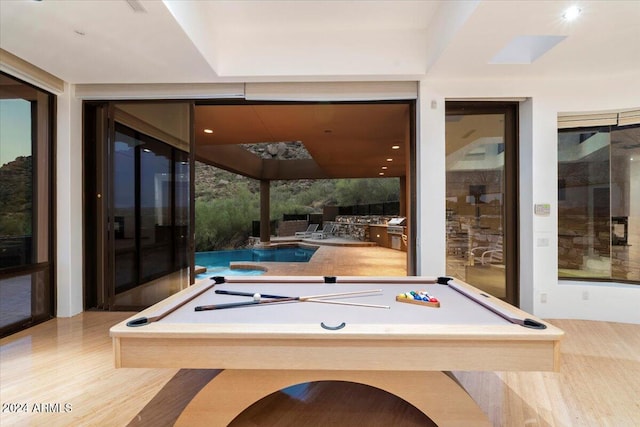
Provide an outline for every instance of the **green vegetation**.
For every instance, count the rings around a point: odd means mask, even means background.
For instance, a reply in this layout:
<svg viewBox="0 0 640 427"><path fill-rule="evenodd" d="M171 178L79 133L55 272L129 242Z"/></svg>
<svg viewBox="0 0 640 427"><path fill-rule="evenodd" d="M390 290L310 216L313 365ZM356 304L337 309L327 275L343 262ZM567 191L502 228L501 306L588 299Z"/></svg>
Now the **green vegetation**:
<svg viewBox="0 0 640 427"><path fill-rule="evenodd" d="M201 164L196 164L195 244L197 252L239 247L245 244L251 233L253 221L259 220L259 182ZM323 206L346 206L399 200L399 184L396 178L377 179L358 179L279 181L272 182L270 192L270 211L272 220L280 220L284 214L297 214L322 213Z"/></svg>
<svg viewBox="0 0 640 427"><path fill-rule="evenodd" d="M397 201L399 197L399 184L397 179L389 178L384 179L343 179L337 180L335 193L338 205L342 206L357 205L393 201Z"/></svg>
<svg viewBox="0 0 640 427"><path fill-rule="evenodd" d="M196 235L195 239L196 251L204 251L239 246L245 243L251 232L251 221L259 216L259 202L258 195L248 190L246 183L230 184L233 188L233 197L228 197L209 200L195 200L195 223Z"/></svg>
<svg viewBox="0 0 640 427"><path fill-rule="evenodd" d="M30 155L26 157L19 157L12 161L7 163L0 168L0 236L26 236L32 234L32 218L31 214L32 208L32 160Z"/></svg>

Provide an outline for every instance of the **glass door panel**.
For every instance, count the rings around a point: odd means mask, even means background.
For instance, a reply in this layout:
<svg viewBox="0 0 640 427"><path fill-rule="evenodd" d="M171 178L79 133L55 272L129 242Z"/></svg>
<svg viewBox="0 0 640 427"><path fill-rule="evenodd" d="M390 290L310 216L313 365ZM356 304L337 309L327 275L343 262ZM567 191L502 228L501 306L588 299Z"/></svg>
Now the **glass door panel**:
<svg viewBox="0 0 640 427"><path fill-rule="evenodd" d="M159 143L155 141L146 141L141 145L140 164L140 212L141 282L146 282L170 272L172 268L172 239L172 172L171 149L168 145Z"/></svg>
<svg viewBox="0 0 640 427"><path fill-rule="evenodd" d="M136 165L139 152L136 148L140 143L135 138L130 130L122 126L116 125L116 133L113 151L113 206L113 223L115 291L117 293L136 286L138 274L136 245L137 239L136 188Z"/></svg>
<svg viewBox="0 0 640 427"><path fill-rule="evenodd" d="M177 151L174 162L175 198L175 257L178 268L187 268L189 265L189 232L190 210L190 177L189 158L188 153Z"/></svg>
<svg viewBox="0 0 640 427"><path fill-rule="evenodd" d="M86 289L85 300L86 306L114 310L138 309L152 304L190 285L190 271L193 257L190 230L192 193L190 164L193 160L190 151L191 104L187 102L97 102L85 104L84 115L85 225L85 281L96 285Z"/></svg>
<svg viewBox="0 0 640 427"><path fill-rule="evenodd" d="M446 155L447 275L459 278L497 297L506 299L507 295L505 258L503 249L505 238L505 113L477 114L448 114L446 122Z"/></svg>
<svg viewBox="0 0 640 427"><path fill-rule="evenodd" d="M113 239L114 243L113 272L115 285L111 307L128 307L153 303L163 295L167 296L188 285L190 260L189 251L190 193L189 154L176 148L175 144L169 144L120 123L116 122L113 151Z"/></svg>

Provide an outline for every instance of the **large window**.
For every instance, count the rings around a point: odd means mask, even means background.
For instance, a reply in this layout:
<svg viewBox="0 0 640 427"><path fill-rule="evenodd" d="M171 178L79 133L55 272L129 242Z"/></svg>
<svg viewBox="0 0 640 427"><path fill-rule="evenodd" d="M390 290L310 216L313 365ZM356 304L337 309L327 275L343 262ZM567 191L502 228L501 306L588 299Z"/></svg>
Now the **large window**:
<svg viewBox="0 0 640 427"><path fill-rule="evenodd" d="M559 278L608 280L640 282L640 125L609 125L605 126L561 129L558 136L558 266Z"/></svg>
<svg viewBox="0 0 640 427"><path fill-rule="evenodd" d="M3 335L53 316L52 290L52 184L53 180L51 156L52 148L52 114L53 96L4 74L0 73L0 331Z"/></svg>

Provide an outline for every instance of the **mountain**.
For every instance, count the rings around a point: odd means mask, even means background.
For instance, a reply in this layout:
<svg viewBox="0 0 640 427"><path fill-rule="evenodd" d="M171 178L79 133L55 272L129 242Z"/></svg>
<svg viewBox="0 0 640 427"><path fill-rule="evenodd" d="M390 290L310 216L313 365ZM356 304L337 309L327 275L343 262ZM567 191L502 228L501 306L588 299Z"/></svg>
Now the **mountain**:
<svg viewBox="0 0 640 427"><path fill-rule="evenodd" d="M198 162L195 164L195 196L196 200L206 201L210 200L232 198L238 187L245 185L252 194L259 194L259 181L239 175ZM281 160L304 159L312 158L302 143L298 142L280 142L278 143L244 144L243 147L257 156L263 158L276 158ZM294 181L272 181L271 186L271 192L283 193L290 197L294 197L309 190L314 184L314 180L298 180Z"/></svg>
<svg viewBox="0 0 640 427"><path fill-rule="evenodd" d="M0 236L10 236L30 234L31 230L32 188L33 177L32 160L31 156L21 156L12 161L5 164L0 167Z"/></svg>

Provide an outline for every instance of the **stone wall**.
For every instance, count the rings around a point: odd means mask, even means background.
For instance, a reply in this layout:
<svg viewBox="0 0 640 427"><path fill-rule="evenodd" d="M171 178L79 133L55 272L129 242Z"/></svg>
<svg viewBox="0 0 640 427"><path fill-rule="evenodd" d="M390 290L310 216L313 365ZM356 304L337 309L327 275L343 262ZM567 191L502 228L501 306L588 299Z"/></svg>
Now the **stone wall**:
<svg viewBox="0 0 640 427"><path fill-rule="evenodd" d="M360 241L370 241L369 226L371 224L387 224L388 221L395 217L385 216L379 216L369 215L365 216L351 215L342 215L336 217L335 222L337 226L336 236L337 235L344 238Z"/></svg>
<svg viewBox="0 0 640 427"><path fill-rule="evenodd" d="M558 268L563 269L575 269L579 270L584 268L585 258L589 256L604 257L610 257L610 242L611 236L609 228L611 223L606 219L589 217L585 215L564 215L559 217L558 236Z"/></svg>

